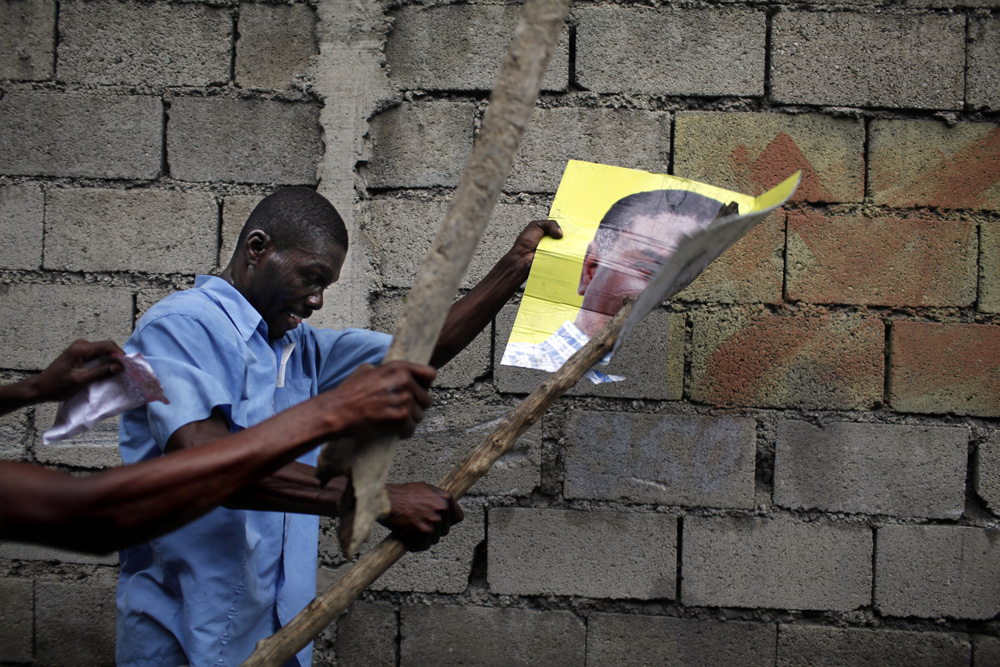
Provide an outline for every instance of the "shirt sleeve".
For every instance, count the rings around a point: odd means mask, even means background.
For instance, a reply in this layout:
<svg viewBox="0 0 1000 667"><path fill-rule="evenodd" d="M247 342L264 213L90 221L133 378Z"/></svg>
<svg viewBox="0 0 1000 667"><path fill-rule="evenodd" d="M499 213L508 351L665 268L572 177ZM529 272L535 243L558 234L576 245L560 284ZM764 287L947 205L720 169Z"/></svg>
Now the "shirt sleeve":
<svg viewBox="0 0 1000 667"><path fill-rule="evenodd" d="M240 403L232 391L239 391L242 378L235 377L245 365L231 342L224 337L212 331L196 318L180 314L172 314L155 319L144 326L130 341L130 346L142 353L160 380L169 403L152 402L147 405L150 432L161 450L174 432L184 425L208 418L215 408L220 408L230 422L245 427L245 418L233 413L233 405Z"/></svg>
<svg viewBox="0 0 1000 667"><path fill-rule="evenodd" d="M319 362L318 367L318 390L322 392L334 388L361 364L379 364L384 357L392 340L392 335L360 329L331 330L321 329L314 329Z"/></svg>

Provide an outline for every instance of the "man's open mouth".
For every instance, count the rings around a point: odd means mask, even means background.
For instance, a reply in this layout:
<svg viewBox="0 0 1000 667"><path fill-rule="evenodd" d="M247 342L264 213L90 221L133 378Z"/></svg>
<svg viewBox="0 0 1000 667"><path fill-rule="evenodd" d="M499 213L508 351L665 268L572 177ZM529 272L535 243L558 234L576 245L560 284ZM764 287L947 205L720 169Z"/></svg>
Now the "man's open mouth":
<svg viewBox="0 0 1000 667"><path fill-rule="evenodd" d="M291 324L291 328L297 327L305 318L294 313L290 311L285 311L285 314Z"/></svg>

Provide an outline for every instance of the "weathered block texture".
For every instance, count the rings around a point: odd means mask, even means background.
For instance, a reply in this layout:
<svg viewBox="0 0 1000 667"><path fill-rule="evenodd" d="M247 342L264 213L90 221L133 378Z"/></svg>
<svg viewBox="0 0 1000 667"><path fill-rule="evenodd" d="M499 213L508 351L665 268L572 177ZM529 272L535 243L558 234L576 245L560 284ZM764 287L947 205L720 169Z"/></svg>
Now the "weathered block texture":
<svg viewBox="0 0 1000 667"><path fill-rule="evenodd" d="M500 419L507 414L509 410L457 403L429 409L412 437L398 443L390 472L390 482L424 481L431 484L438 484L452 468L494 431ZM540 482L542 439L542 427L537 423L520 437L514 449L502 457L468 492L472 495L500 495L529 496Z"/></svg>
<svg viewBox="0 0 1000 667"><path fill-rule="evenodd" d="M899 15L835 12L779 12L772 21L771 70L772 94L777 101L798 104L945 109L962 109L964 94L965 50L965 17L960 15L909 14Z"/></svg>
<svg viewBox="0 0 1000 667"><path fill-rule="evenodd" d="M987 439L979 444L976 450L974 462L974 483L976 492L995 515L1000 515L1000 431L991 431Z"/></svg>
<svg viewBox="0 0 1000 667"><path fill-rule="evenodd" d="M76 338L95 340L112 339L122 345L132 330L132 296L128 289L113 287L47 285L0 285L0 311L17 315L8 320L0 334L4 352L2 364L6 368L22 370L39 370L44 368Z"/></svg>
<svg viewBox="0 0 1000 667"><path fill-rule="evenodd" d="M781 421L777 428L774 471L774 501L778 505L795 509L820 509L825 511L949 519L959 519L964 511L967 451L969 436L967 428L956 426L920 426L835 422L819 427L800 421Z"/></svg>
<svg viewBox="0 0 1000 667"><path fill-rule="evenodd" d="M870 129L870 193L876 203L897 207L920 206L947 208L1000 210L1000 126L987 123L958 123L952 126L930 120L873 120Z"/></svg>
<svg viewBox="0 0 1000 667"><path fill-rule="evenodd" d="M277 5L247 3L241 4L238 23L239 39L236 44L235 78L238 85L245 88L288 89L297 77L305 74L311 58L319 52L316 31L317 16L315 7L307 4Z"/></svg>
<svg viewBox="0 0 1000 667"><path fill-rule="evenodd" d="M838 316L812 317L759 316L740 311L694 315L691 399L699 402L764 407L793 407L835 409L859 409L872 406L882 399L884 330L883 322L876 317Z"/></svg>
<svg viewBox="0 0 1000 667"><path fill-rule="evenodd" d="M1000 664L1000 638L982 635L973 635L973 660L972 667L992 667Z"/></svg>
<svg viewBox="0 0 1000 667"><path fill-rule="evenodd" d="M683 532L681 600L685 605L846 611L870 604L872 568L872 536L869 528L856 524L824 522L798 523L789 518L753 518L685 517Z"/></svg>
<svg viewBox="0 0 1000 667"><path fill-rule="evenodd" d="M440 369L434 382L434 386L443 388L466 387L489 373L491 361L492 326L488 325L466 348ZM382 297L374 300L371 305L371 329L391 334L394 332L403 308L403 297Z"/></svg>
<svg viewBox="0 0 1000 667"><path fill-rule="evenodd" d="M240 233L250 214L263 197L255 195L229 195L224 198L222 205L221 243L218 255L218 265L220 269L226 266L235 251Z"/></svg>
<svg viewBox="0 0 1000 667"><path fill-rule="evenodd" d="M113 664L115 652L115 601L116 579L112 572L102 572L79 582L58 582L40 581L36 583L35 621L36 643L36 659L39 663L56 667L94 667Z"/></svg>
<svg viewBox="0 0 1000 667"><path fill-rule="evenodd" d="M995 110L1000 108L1000 72L997 67L997 53L1000 53L1000 19L995 15L991 17L973 18L969 19L968 69L966 76L966 102L975 107L989 108Z"/></svg>
<svg viewBox="0 0 1000 667"><path fill-rule="evenodd" d="M41 268L43 230L44 194L38 185L0 186L0 235L5 241L0 250L0 268L33 270Z"/></svg>
<svg viewBox="0 0 1000 667"><path fill-rule="evenodd" d="M812 213L793 213L788 215L788 238L786 290L788 298L807 302L899 306L970 306L976 301L978 244L977 226L971 223L901 218L861 218L828 216Z"/></svg>
<svg viewBox="0 0 1000 667"><path fill-rule="evenodd" d="M0 581L0 655L4 661L15 663L32 661L34 633L34 599L33 582L29 579L2 577Z"/></svg>
<svg viewBox="0 0 1000 667"><path fill-rule="evenodd" d="M876 543L875 605L882 614L893 616L946 617L973 619L991 618L1000 611L1000 546L996 532L976 528L941 525L889 525L877 528Z"/></svg>
<svg viewBox="0 0 1000 667"><path fill-rule="evenodd" d="M564 497L671 505L751 508L753 504L756 432L754 420L662 414L651 415L622 412L597 412L580 410L573 413L566 427L565 474Z"/></svg>
<svg viewBox="0 0 1000 667"><path fill-rule="evenodd" d="M36 0L29 2L21 0L3 0L0 4L0 23L5 27L0 33L0 79L17 80L44 80L52 77L54 68L55 44L56 6L54 0Z"/></svg>
<svg viewBox="0 0 1000 667"><path fill-rule="evenodd" d="M959 634L939 632L919 632L826 627L814 625L780 625L778 631L777 667L836 667L846 665L878 665L882 667L956 667L969 665L972 650L968 638Z"/></svg>
<svg viewBox="0 0 1000 667"><path fill-rule="evenodd" d="M27 459L27 447L30 437L30 419L33 413L32 408L23 408L0 416L0 460L17 461ZM0 372L0 384L12 384L25 378L28 374L12 372Z"/></svg>
<svg viewBox="0 0 1000 667"><path fill-rule="evenodd" d="M407 103L375 116L370 122L370 132L372 140L371 157L367 172L369 186L378 188L456 186L472 148L475 107L468 103L439 102L435 103Z"/></svg>
<svg viewBox="0 0 1000 667"><path fill-rule="evenodd" d="M651 313L639 324L607 366L596 366L603 372L624 376L625 380L620 382L593 384L590 380L582 379L566 394L572 396L589 396L677 400L681 398L683 390L685 315L659 310ZM496 343L494 347L494 372L498 389L502 392L528 394L542 381L552 374L541 371L500 365L501 359L512 329L517 306L507 305L496 318Z"/></svg>
<svg viewBox="0 0 1000 667"><path fill-rule="evenodd" d="M47 194L46 213L45 268L74 271L141 271L151 273L207 273L213 268L217 254L218 206L209 194L137 189L126 190L89 189L54 189Z"/></svg>
<svg viewBox="0 0 1000 667"><path fill-rule="evenodd" d="M977 306L979 311L989 313L1000 313L1000 225L993 223L982 223L979 228L980 232L979 241L980 252L979 259L979 290Z"/></svg>
<svg viewBox="0 0 1000 667"><path fill-rule="evenodd" d="M467 588L476 546L485 540L485 517L482 505L470 499L462 499L461 504L466 517L462 522L452 527L447 537L424 552L408 554L370 586L372 590L395 591L413 591L429 593L463 593ZM342 559L334 530L320 536L320 557L333 563ZM389 531L380 525L376 525L369 540L360 553L365 554L388 535ZM335 570L333 577L337 578L347 571L349 564L343 564Z"/></svg>
<svg viewBox="0 0 1000 667"><path fill-rule="evenodd" d="M534 108L504 190L512 192L555 192L567 161L571 159L614 165L666 174L671 147L669 113L621 109L553 108Z"/></svg>
<svg viewBox="0 0 1000 667"><path fill-rule="evenodd" d="M55 423L57 403L38 404L34 412L34 426L38 436L34 444L34 453L37 461L50 465L54 464L85 468L98 469L122 465L119 448L119 418L115 417L102 421L92 429L49 445L43 444L42 434Z"/></svg>
<svg viewBox="0 0 1000 667"><path fill-rule="evenodd" d="M676 119L674 172L677 176L698 180L753 195L759 194L776 185L798 170L802 170L802 181L792 201L833 202L854 202L863 200L864 150L865 132L863 123L855 119L825 117L817 115L798 115L765 113L679 112Z"/></svg>
<svg viewBox="0 0 1000 667"><path fill-rule="evenodd" d="M82 564L89 565L117 565L119 561L117 552L101 555L94 555L80 552L16 542L0 541L0 559L23 561L41 561Z"/></svg>
<svg viewBox="0 0 1000 667"><path fill-rule="evenodd" d="M404 7L393 15L394 23L386 44L386 58L392 83L402 89L447 90L492 90L521 12L519 6L501 6L447 5L424 7ZM548 68L541 84L542 90L566 90L569 71L569 32L564 29L553 51Z"/></svg>
<svg viewBox="0 0 1000 667"><path fill-rule="evenodd" d="M7 92L0 101L0 172L10 174L78 177L151 179L160 173L163 112L161 99L153 96L139 96L36 92Z"/></svg>
<svg viewBox="0 0 1000 667"><path fill-rule="evenodd" d="M239 100L219 98L175 98L170 106L167 136L167 149L170 171L176 179L188 181L228 181L258 183L311 184L317 182L316 165L323 152L318 106L311 104L261 100Z"/></svg>
<svg viewBox="0 0 1000 667"><path fill-rule="evenodd" d="M780 303L782 299L783 277L785 259L785 213L780 211L771 215L710 265L691 285L675 297L682 301L728 303Z"/></svg>
<svg viewBox="0 0 1000 667"><path fill-rule="evenodd" d="M225 84L229 81L233 23L228 9L196 3L175 4L106 0L72 0L60 3L58 76L60 80L90 84L113 84L167 86L203 86Z"/></svg>
<svg viewBox="0 0 1000 667"><path fill-rule="evenodd" d="M775 659L776 625L760 623L725 622L627 614L593 613L588 620L587 647L587 667L644 667L650 665L659 665L663 667L712 667L726 665L745 667L773 667Z"/></svg>
<svg viewBox="0 0 1000 667"><path fill-rule="evenodd" d="M396 613L392 603L356 601L336 620L336 638L334 646L337 667L373 667L398 664L396 643L398 634Z"/></svg>
<svg viewBox="0 0 1000 667"><path fill-rule="evenodd" d="M425 259L448 208L448 202L430 202L396 199L366 201L363 210L363 232L369 240L373 262L377 267L384 286L411 288L421 265ZM497 204L484 237L478 246L460 286L468 289L476 285L510 249L518 235L531 221L547 218L547 209L542 205Z"/></svg>
<svg viewBox="0 0 1000 667"><path fill-rule="evenodd" d="M670 599L675 598L677 517L665 514L594 511L587 512L543 509L513 508L490 509L488 539L488 579L493 593L520 595L576 595L595 598Z"/></svg>
<svg viewBox="0 0 1000 667"><path fill-rule="evenodd" d="M601 93L644 93L660 95L758 96L764 94L765 16L764 11L726 8L683 10L634 6L580 7L573 12L577 20L576 83L583 88Z"/></svg>
<svg viewBox="0 0 1000 667"><path fill-rule="evenodd" d="M905 412L940 414L947 413L980 416L1000 416L1000 327L987 325L897 321L892 324L890 345L889 400L893 409Z"/></svg>
<svg viewBox="0 0 1000 667"><path fill-rule="evenodd" d="M445 606L402 605L400 667L426 665L475 665L483 667L508 667L512 665L549 665L553 667L577 667L584 664L586 632L583 620L566 611L538 612L524 609Z"/></svg>

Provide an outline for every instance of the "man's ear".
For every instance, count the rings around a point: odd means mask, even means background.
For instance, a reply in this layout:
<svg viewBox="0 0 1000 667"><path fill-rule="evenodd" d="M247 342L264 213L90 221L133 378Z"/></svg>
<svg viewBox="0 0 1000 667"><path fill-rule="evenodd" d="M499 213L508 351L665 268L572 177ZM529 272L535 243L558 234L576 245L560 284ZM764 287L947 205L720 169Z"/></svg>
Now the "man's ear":
<svg viewBox="0 0 1000 667"><path fill-rule="evenodd" d="M599 256L599 251L595 243L591 242L588 246L584 258L578 290L579 295L584 295L600 263Z"/></svg>
<svg viewBox="0 0 1000 667"><path fill-rule="evenodd" d="M257 229L250 232L246 238L245 243L247 262L250 265L255 265L273 250L274 244L270 236L262 230Z"/></svg>

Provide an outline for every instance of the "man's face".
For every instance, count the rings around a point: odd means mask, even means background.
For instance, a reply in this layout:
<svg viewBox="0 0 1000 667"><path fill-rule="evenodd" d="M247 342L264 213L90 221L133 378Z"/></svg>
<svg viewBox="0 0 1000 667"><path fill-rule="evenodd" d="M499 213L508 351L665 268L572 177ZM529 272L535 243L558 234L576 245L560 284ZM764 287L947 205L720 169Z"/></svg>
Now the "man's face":
<svg viewBox="0 0 1000 667"><path fill-rule="evenodd" d="M682 235L691 233L702 227L703 223L694 218L667 213L636 217L630 229L618 233L611 248L602 253L594 242L589 247L585 258L578 293L585 297L576 323L588 336L593 336L621 307L626 297L635 297L643 290L674 251Z"/></svg>
<svg viewBox="0 0 1000 667"><path fill-rule="evenodd" d="M323 305L323 292L330 285L338 280L346 255L345 249L335 244L315 243L278 251L272 243L260 255L250 275L244 295L260 314L267 325L270 340L278 340Z"/></svg>

